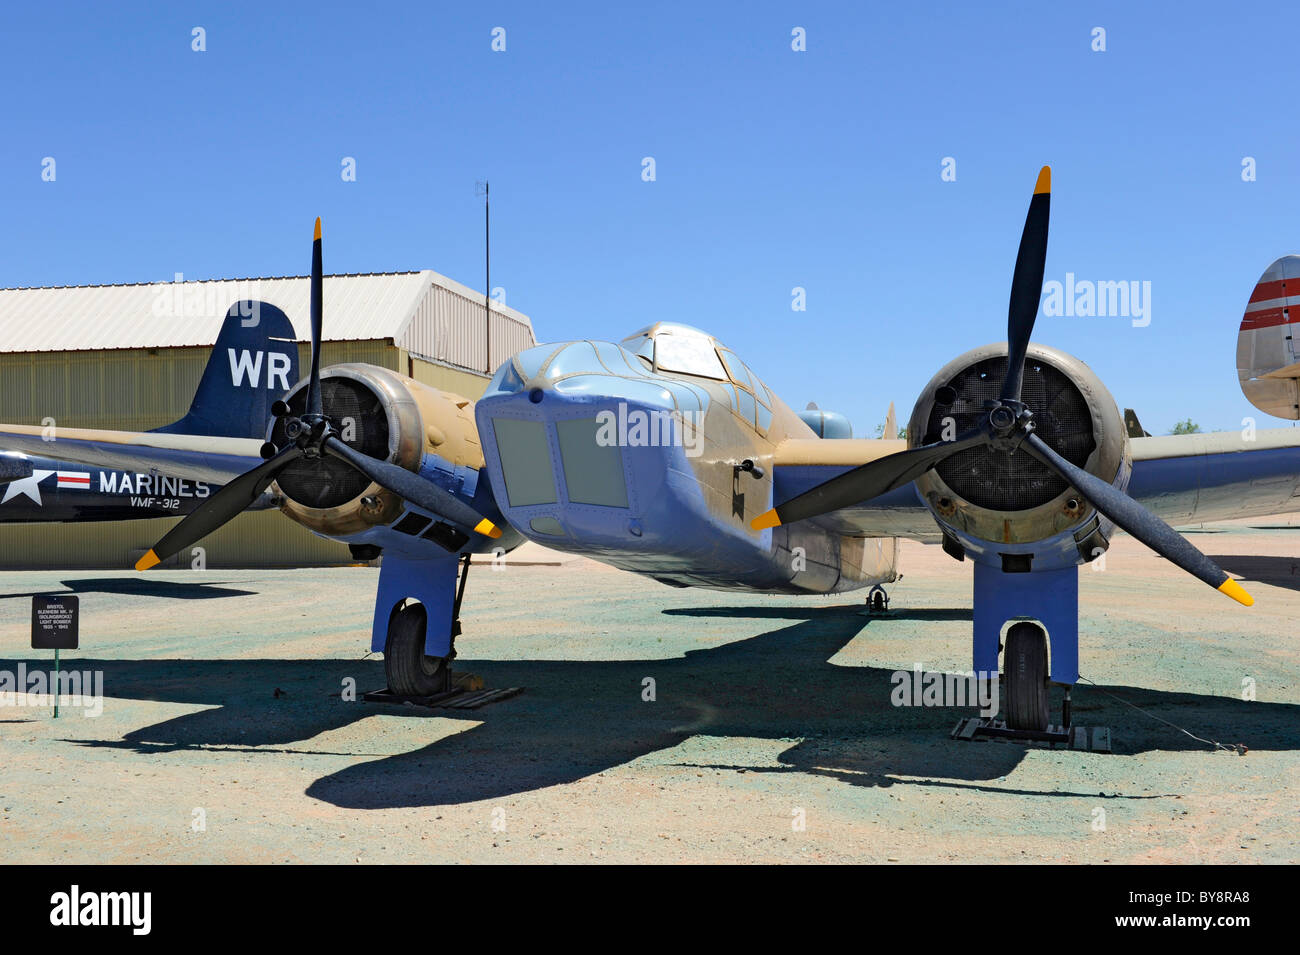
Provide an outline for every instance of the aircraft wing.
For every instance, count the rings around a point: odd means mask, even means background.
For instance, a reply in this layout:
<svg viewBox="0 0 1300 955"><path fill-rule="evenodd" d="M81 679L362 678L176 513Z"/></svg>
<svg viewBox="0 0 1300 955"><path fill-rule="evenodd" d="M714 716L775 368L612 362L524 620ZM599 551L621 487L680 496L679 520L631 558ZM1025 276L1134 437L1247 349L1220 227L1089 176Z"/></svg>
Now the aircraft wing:
<svg viewBox="0 0 1300 955"><path fill-rule="evenodd" d="M92 466L142 472L157 471L169 476L223 485L262 461L259 452L262 441L250 438L227 438L153 432L125 432L94 429L59 428L54 433L54 440L48 440L48 430L40 427L0 424L0 451L13 451Z"/></svg>
<svg viewBox="0 0 1300 955"><path fill-rule="evenodd" d="M1300 427L1256 431L1253 436L1232 432L1131 438L1133 469L1128 494L1168 523L1181 524L1265 516L1300 510ZM906 441L871 439L831 440L819 439L790 439L778 445L773 460L775 502L785 501L851 469L905 449ZM939 543L942 535L912 483L866 503L840 509L810 520L845 536L904 537L928 543Z"/></svg>
<svg viewBox="0 0 1300 955"><path fill-rule="evenodd" d="M1260 430L1251 434L1228 432L1132 438L1133 471L1128 493L1164 521L1174 524L1264 516L1300 510L1300 428Z"/></svg>
<svg viewBox="0 0 1300 955"><path fill-rule="evenodd" d="M775 449L773 464L774 501L778 503L796 496L853 468L906 449L906 441L899 439L811 439L786 439ZM865 503L827 513L810 520L832 532L855 537L904 537L928 543L939 543L942 538L941 531L911 483Z"/></svg>

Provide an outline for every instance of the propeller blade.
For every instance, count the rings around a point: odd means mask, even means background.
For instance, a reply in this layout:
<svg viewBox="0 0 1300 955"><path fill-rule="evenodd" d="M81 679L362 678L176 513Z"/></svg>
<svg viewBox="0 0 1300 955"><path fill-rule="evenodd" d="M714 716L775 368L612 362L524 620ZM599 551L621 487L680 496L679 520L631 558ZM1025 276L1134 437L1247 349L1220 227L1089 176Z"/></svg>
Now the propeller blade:
<svg viewBox="0 0 1300 955"><path fill-rule="evenodd" d="M164 535L134 566L137 571L147 570L201 539L239 514L256 500L287 465L302 455L302 451L294 445L290 445L270 459L232 480Z"/></svg>
<svg viewBox="0 0 1300 955"><path fill-rule="evenodd" d="M503 534L496 525L447 491L408 470L394 464L364 455L350 447L334 434L325 439L322 450L346 462L376 483L424 509L491 538L498 538Z"/></svg>
<svg viewBox="0 0 1300 955"><path fill-rule="evenodd" d="M323 329L323 279L321 221L318 216L315 223L310 290L310 309L312 344L312 355L306 407L307 414L318 415L323 413L320 385L320 354Z"/></svg>
<svg viewBox="0 0 1300 955"><path fill-rule="evenodd" d="M1031 433L1022 446L1042 463L1055 470L1098 510L1122 529L1189 573L1245 606L1253 606L1254 600L1241 585L1167 524L1126 494L1066 460L1058 454L1037 435Z"/></svg>
<svg viewBox="0 0 1300 955"><path fill-rule="evenodd" d="M1049 226L1051 170L1045 165L1040 171L1025 222L1012 281L1008 318L1008 364L1001 394L1002 400L1020 400L1024 362L1041 299Z"/></svg>
<svg viewBox="0 0 1300 955"><path fill-rule="evenodd" d="M755 531L813 517L870 500L913 480L953 454L984 442L987 436L983 428L973 428L949 442L937 442L893 454L865 464L829 480L754 518L750 525Z"/></svg>

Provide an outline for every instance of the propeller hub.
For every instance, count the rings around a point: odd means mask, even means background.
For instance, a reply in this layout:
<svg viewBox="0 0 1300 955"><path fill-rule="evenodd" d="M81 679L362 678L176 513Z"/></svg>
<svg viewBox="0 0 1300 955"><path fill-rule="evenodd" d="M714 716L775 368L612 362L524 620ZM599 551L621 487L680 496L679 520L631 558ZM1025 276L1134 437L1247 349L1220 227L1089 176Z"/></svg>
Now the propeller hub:
<svg viewBox="0 0 1300 955"><path fill-rule="evenodd" d="M1003 433L1010 431L1016 423L1016 412L1006 405L997 405L989 411L989 422L996 431Z"/></svg>

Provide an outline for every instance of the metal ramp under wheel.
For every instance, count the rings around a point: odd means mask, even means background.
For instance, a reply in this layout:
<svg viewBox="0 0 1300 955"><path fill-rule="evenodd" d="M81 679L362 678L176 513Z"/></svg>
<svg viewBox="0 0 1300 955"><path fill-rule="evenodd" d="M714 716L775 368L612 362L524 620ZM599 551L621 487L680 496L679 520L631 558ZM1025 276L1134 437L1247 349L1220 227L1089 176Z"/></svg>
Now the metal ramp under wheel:
<svg viewBox="0 0 1300 955"><path fill-rule="evenodd" d="M483 688L481 679L470 674L453 674L450 689L427 696L407 696L394 693L386 687L381 690L366 693L361 697L364 702L395 704L408 704L434 709L477 709L488 704L511 698L523 692L523 687L488 689Z"/></svg>
<svg viewBox="0 0 1300 955"><path fill-rule="evenodd" d="M1005 721L980 717L969 717L959 719L950 735L953 740L972 741L986 739L993 739L1031 743L1044 743L1054 748L1057 744L1068 745L1070 749L1104 753L1112 753L1109 727L1097 727L1049 725L1045 731L1016 730L1008 727Z"/></svg>

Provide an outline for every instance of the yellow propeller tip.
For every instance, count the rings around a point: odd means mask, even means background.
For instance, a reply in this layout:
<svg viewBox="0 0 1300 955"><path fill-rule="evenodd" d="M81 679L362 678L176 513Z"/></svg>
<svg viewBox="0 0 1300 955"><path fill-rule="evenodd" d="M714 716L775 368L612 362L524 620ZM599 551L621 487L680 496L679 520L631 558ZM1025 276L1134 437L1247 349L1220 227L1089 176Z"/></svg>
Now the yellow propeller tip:
<svg viewBox="0 0 1300 955"><path fill-rule="evenodd" d="M502 530L489 520L484 518L475 526L474 530L478 533L483 534L494 539L502 537Z"/></svg>
<svg viewBox="0 0 1300 955"><path fill-rule="evenodd" d="M1252 606L1254 603L1254 598L1235 580L1229 577L1217 589L1228 596L1245 606Z"/></svg>
<svg viewBox="0 0 1300 955"><path fill-rule="evenodd" d="M1043 166L1039 173L1034 191L1034 195L1041 194L1050 194L1051 190L1051 170L1050 166Z"/></svg>
<svg viewBox="0 0 1300 955"><path fill-rule="evenodd" d="M149 569L160 563L160 559L154 550L152 548L136 562L135 567L136 571L144 571Z"/></svg>
<svg viewBox="0 0 1300 955"><path fill-rule="evenodd" d="M317 217L315 221L314 236L314 241L319 241L321 238L321 218Z"/></svg>
<svg viewBox="0 0 1300 955"><path fill-rule="evenodd" d="M781 521L775 508L759 515L751 521L751 528L758 531L781 525Z"/></svg>

